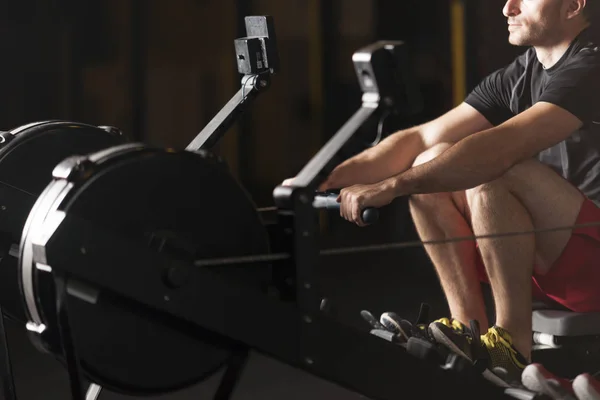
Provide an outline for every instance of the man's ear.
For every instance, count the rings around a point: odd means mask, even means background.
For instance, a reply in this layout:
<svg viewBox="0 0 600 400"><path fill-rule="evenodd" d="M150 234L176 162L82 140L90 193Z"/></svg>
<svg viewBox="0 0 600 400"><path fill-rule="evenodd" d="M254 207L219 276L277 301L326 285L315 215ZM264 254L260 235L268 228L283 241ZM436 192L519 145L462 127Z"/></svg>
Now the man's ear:
<svg viewBox="0 0 600 400"><path fill-rule="evenodd" d="M582 14L587 4L587 0L568 0L567 17L567 19L571 19L577 17L577 16Z"/></svg>

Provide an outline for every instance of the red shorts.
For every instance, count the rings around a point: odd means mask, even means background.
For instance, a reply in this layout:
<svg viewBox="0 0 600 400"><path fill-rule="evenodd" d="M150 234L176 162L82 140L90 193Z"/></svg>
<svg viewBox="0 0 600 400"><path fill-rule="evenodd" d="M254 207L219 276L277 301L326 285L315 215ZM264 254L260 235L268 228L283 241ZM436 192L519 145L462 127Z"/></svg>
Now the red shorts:
<svg viewBox="0 0 600 400"><path fill-rule="evenodd" d="M575 229L568 243L560 256L547 274L543 276L534 273L532 280L534 299L545 301L555 302L575 312L600 312L600 226L594 226ZM600 209L591 200L586 199L582 205L575 224L585 224L593 222L600 222ZM477 263L478 276L482 282L489 283L485 268L480 256L477 256Z"/></svg>

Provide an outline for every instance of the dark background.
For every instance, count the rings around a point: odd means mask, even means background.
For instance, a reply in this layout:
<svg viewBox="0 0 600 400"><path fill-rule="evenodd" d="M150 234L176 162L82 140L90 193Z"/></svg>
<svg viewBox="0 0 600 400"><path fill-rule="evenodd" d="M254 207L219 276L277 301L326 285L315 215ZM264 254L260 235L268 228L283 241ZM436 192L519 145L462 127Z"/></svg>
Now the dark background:
<svg viewBox="0 0 600 400"><path fill-rule="evenodd" d="M64 119L119 127L130 138L159 146L184 148L240 87L241 76L237 73L233 40L244 35L244 15L270 15L274 17L281 67L269 90L259 96L247 114L230 130L215 151L227 160L231 170L260 207L272 206L272 189L285 178L293 176L359 107L361 94L351 60L352 52L377 40L405 40L410 47L411 63L424 100L424 111L400 123L403 127L431 119L448 110L486 74L508 63L521 50L509 47L501 0L399 0L107 0L103 1L23 0L0 2L0 130L44 119ZM331 300L337 317L348 324L367 329L359 316L360 309L369 309L377 315L389 309L409 318L415 318L422 300L432 304L434 316L444 315L445 307L436 276L422 248L328 258L319 269L320 284ZM359 398L330 384L254 353L234 399ZM10 322L9 337L20 399L66 399L66 375L59 364L35 351L25 337L22 327ZM383 210L381 223L361 230L329 214L324 220L324 246L346 246L412 240L416 238L404 198ZM215 388L215 379L169 398L195 399L208 397ZM463 28L466 41L466 55L458 59L452 33ZM452 11L456 5L464 7L464 22L455 17ZM463 80L457 62L465 65ZM103 399L122 398L108 393Z"/></svg>

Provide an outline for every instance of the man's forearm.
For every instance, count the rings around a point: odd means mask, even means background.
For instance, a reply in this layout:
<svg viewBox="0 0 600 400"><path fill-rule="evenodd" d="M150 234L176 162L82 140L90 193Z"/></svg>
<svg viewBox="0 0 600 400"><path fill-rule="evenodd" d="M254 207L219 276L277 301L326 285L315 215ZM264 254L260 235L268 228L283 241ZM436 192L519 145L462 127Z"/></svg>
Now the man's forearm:
<svg viewBox="0 0 600 400"><path fill-rule="evenodd" d="M486 131L464 139L456 144L439 156L427 163L422 164L396 176L391 179L398 196L429 193L450 192L469 189L496 179L502 175L513 163L513 157L510 151L504 151L507 147L500 135Z"/></svg>

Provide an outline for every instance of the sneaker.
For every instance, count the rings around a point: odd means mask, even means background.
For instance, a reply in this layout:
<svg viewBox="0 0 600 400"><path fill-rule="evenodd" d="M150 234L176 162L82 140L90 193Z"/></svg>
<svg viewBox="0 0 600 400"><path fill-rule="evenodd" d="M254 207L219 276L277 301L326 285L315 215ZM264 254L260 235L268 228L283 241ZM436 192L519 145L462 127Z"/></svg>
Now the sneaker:
<svg viewBox="0 0 600 400"><path fill-rule="evenodd" d="M447 348L438 344L431 334L429 327L429 306L423 302L417 319L414 324L405 319L400 318L395 312L386 312L382 314L379 323L387 329L395 333L397 337L402 337L404 341L401 345L406 348L407 352L417 358L440 365L444 365L449 354L449 352Z"/></svg>
<svg viewBox="0 0 600 400"><path fill-rule="evenodd" d="M473 352L474 347L472 343L473 341L473 337L477 337L478 335L474 336L468 328L456 319L450 318L442 318L432 322L429 326L429 330L435 341L445 346L454 353L463 357L472 362L473 362L475 358Z"/></svg>
<svg viewBox="0 0 600 400"><path fill-rule="evenodd" d="M521 386L521 374L528 362L512 345L512 339L509 333L501 328L496 326L489 328L485 335L480 335L478 321L471 321L469 328L455 319L443 318L432 323L430 329L436 341L448 347L450 351L472 362L475 366L477 371L481 371L484 377L499 386L506 387Z"/></svg>
<svg viewBox="0 0 600 400"><path fill-rule="evenodd" d="M361 315L364 320L368 322L372 329L371 333L386 338L391 341L405 345L411 337L415 337L433 342L433 338L429 335L428 324L429 306L424 303L421 305L418 317L414 324L409 321L400 317L395 312L386 312L382 313L378 322L369 311L365 310L361 311Z"/></svg>
<svg viewBox="0 0 600 400"><path fill-rule="evenodd" d="M522 374L522 384L528 389L534 392L544 394L549 396L553 399L575 400L573 387L571 381L557 376L548 371L540 364L536 363L533 363L526 366Z"/></svg>
<svg viewBox="0 0 600 400"><path fill-rule="evenodd" d="M391 332L392 332L405 344L412 335L413 337L414 326L408 321L399 317L396 313L392 312L384 312L380 317L379 321L381 325Z"/></svg>
<svg viewBox="0 0 600 400"><path fill-rule="evenodd" d="M413 337L431 342L435 342L435 341L430 332L429 327L429 307L426 303L421 304L419 313L416 321L413 323L405 319L400 318L395 312L386 312L381 315L380 319L380 323L388 329L395 332L403 337L407 341L412 337Z"/></svg>
<svg viewBox="0 0 600 400"><path fill-rule="evenodd" d="M577 376L573 382L573 389L576 395L579 400L600 400L600 381L599 381L586 373Z"/></svg>
<svg viewBox="0 0 600 400"><path fill-rule="evenodd" d="M500 386L517 386L521 384L523 371L529 363L526 358L519 353L514 347L512 343L512 338L507 331L497 326L490 327L486 334L481 336L481 346L487 351L487 367L483 374L485 378Z"/></svg>

